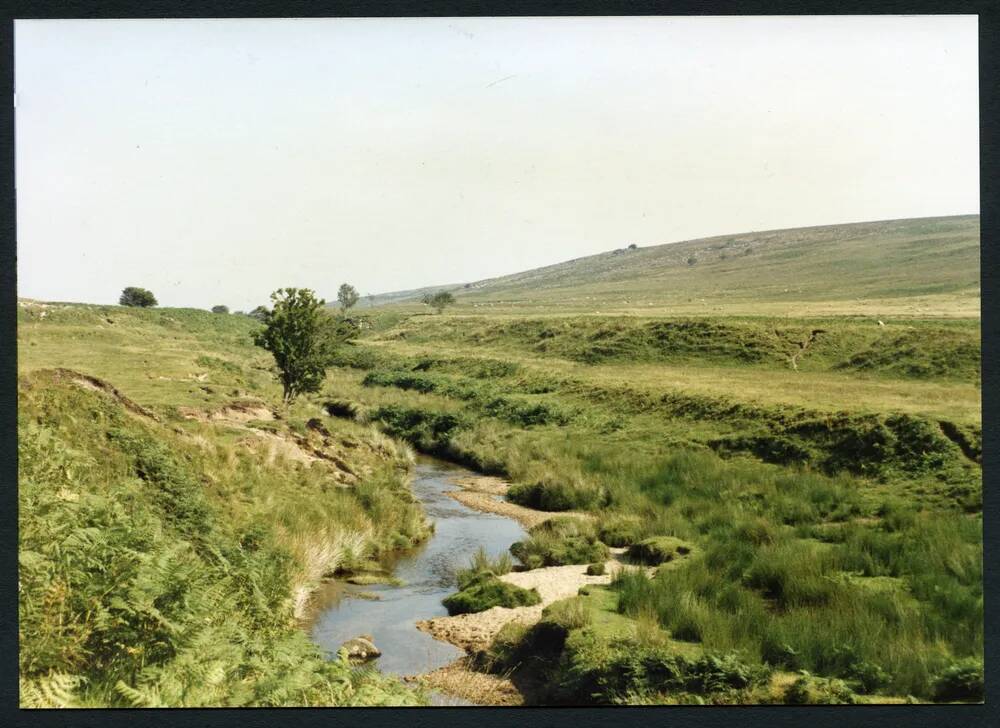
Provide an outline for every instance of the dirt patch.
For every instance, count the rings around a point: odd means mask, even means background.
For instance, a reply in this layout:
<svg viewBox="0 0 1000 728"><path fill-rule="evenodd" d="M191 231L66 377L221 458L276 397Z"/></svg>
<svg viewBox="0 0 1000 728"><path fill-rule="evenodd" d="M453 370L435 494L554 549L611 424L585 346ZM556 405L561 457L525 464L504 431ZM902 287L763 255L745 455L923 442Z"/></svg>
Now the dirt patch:
<svg viewBox="0 0 1000 728"><path fill-rule="evenodd" d="M481 705L496 706L515 706L524 704L523 696L508 678L474 671L470 669L467 657L463 657L450 664L426 674L403 678L408 682L417 682L425 686Z"/></svg>

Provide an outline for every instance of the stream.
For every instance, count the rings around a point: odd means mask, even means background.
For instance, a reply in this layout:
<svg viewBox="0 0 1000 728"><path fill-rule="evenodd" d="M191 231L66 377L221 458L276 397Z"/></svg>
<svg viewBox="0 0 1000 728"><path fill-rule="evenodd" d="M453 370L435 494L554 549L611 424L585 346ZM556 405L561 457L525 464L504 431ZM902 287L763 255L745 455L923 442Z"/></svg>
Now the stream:
<svg viewBox="0 0 1000 728"><path fill-rule="evenodd" d="M511 544L526 537L518 521L502 516L474 511L444 493L460 488L450 479L477 474L464 468L429 457L419 456L411 488L436 526L433 535L417 548L396 556L385 565L404 583L400 586L382 585L355 586L336 580L326 583L317 595L314 615L306 626L312 640L333 656L343 642L363 634L370 634L383 654L374 663L382 672L404 676L425 673L446 665L465 654L460 648L437 640L415 628L416 621L448 615L440 600L456 590L454 574L456 570L467 567L473 554L482 546L492 559L507 551ZM378 599L364 598L364 594L377 595Z"/></svg>

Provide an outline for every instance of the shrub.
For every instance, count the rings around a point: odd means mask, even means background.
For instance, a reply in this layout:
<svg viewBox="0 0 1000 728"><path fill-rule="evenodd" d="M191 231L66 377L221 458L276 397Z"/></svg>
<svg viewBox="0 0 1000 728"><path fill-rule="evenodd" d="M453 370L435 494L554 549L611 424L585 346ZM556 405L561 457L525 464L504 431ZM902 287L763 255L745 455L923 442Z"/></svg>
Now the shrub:
<svg viewBox="0 0 1000 728"><path fill-rule="evenodd" d="M442 602L450 615L481 612L496 606L509 607L530 606L540 603L541 598L536 589L527 590L502 581L492 574L478 574L466 582L465 588L445 598Z"/></svg>
<svg viewBox="0 0 1000 728"><path fill-rule="evenodd" d="M211 312L215 314L228 314L229 310L228 306L224 305L216 305L211 308Z"/></svg>
<svg viewBox="0 0 1000 728"><path fill-rule="evenodd" d="M592 576L601 576L606 573L605 562L596 562L588 565L586 572L587 575Z"/></svg>
<svg viewBox="0 0 1000 728"><path fill-rule="evenodd" d="M125 288L122 293L119 300L119 305L133 307L153 307L157 305L157 301L154 295L148 290L143 288L130 286Z"/></svg>
<svg viewBox="0 0 1000 728"><path fill-rule="evenodd" d="M691 549L690 544L678 538L667 536L659 536L646 539L629 547L627 554L631 560L648 565L657 565L671 561L675 558L690 553Z"/></svg>
<svg viewBox="0 0 1000 728"><path fill-rule="evenodd" d="M935 677L933 684L933 693L935 701L960 701L979 702L984 699L984 671L982 661L970 658L953 663Z"/></svg>

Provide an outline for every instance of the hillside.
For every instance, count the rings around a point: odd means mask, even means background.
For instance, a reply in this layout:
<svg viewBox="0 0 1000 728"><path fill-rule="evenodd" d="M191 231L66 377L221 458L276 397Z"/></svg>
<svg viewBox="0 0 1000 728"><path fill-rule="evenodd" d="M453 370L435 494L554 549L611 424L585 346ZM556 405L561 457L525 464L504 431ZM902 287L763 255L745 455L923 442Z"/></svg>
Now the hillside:
<svg viewBox="0 0 1000 728"><path fill-rule="evenodd" d="M585 313L645 313L686 312L798 315L842 314L979 316L979 215L859 223L735 234L630 249L624 248L510 275L466 283L382 294L373 298L374 305L417 303L423 293L444 289L454 291L461 307L509 310L513 312L552 310Z"/></svg>

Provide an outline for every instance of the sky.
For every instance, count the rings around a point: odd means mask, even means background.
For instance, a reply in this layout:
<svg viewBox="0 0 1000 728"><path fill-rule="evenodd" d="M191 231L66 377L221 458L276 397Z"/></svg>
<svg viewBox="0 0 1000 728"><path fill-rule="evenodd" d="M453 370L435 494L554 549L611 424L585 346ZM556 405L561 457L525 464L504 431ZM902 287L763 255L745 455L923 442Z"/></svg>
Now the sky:
<svg viewBox="0 0 1000 728"><path fill-rule="evenodd" d="M148 287L164 306L254 308L281 286L309 287L330 301L343 281L365 294L468 281L511 273L634 244L642 246L729 233L872 220L979 212L977 20L974 16L703 18L377 19L16 21L15 68L18 296L48 300L114 304L125 285Z"/></svg>

